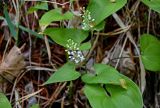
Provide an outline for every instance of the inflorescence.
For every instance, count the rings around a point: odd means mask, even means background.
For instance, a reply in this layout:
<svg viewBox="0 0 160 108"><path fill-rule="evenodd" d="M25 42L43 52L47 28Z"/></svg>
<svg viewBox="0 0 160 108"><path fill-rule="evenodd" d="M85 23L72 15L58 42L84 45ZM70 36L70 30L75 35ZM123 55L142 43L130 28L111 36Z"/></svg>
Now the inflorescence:
<svg viewBox="0 0 160 108"><path fill-rule="evenodd" d="M82 53L79 49L79 45L71 39L70 39L68 40L67 41L67 46L66 44L67 49L65 51L67 52L69 60L76 63L77 64L81 62L85 59L83 54Z"/></svg>
<svg viewBox="0 0 160 108"><path fill-rule="evenodd" d="M93 27L93 23L95 20L96 19L92 19L91 16L91 11L90 13L87 9L86 11L83 7L82 12L83 12L82 19L83 17L82 26L83 31L84 30L88 30L92 28Z"/></svg>

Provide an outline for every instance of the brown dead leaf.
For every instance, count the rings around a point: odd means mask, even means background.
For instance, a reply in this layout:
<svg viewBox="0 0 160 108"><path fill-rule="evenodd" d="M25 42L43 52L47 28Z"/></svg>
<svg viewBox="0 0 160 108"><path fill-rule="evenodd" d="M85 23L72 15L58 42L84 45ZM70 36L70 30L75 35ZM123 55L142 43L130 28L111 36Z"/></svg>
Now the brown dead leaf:
<svg viewBox="0 0 160 108"><path fill-rule="evenodd" d="M0 67L0 73L1 77L2 77L11 82L13 82L13 81L16 77L21 71L23 68L24 70L25 64L25 63L23 55L21 52L21 51L18 47L14 46L4 58L5 59L1 62Z"/></svg>

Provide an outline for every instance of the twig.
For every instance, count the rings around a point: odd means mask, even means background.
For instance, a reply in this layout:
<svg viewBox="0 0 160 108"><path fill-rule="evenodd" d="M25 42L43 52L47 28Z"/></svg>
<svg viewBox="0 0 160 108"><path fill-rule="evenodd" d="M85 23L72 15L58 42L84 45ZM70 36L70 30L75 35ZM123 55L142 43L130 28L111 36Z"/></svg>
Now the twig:
<svg viewBox="0 0 160 108"><path fill-rule="evenodd" d="M151 13L151 9L148 10L149 14L148 12L148 17L147 30L147 34L149 34L150 27L150 23Z"/></svg>
<svg viewBox="0 0 160 108"><path fill-rule="evenodd" d="M65 84L64 82L62 86L61 83L59 85L54 92L49 100L45 106L45 107L49 105L53 105L51 104L54 103L58 96L65 86L66 86L67 82L65 82Z"/></svg>
<svg viewBox="0 0 160 108"><path fill-rule="evenodd" d="M126 36L121 50L121 51L119 55L119 58L120 58L121 57L123 52L128 38ZM116 64L115 68L116 70L120 61L120 59L118 59L117 63Z"/></svg>
<svg viewBox="0 0 160 108"><path fill-rule="evenodd" d="M56 3L52 3L55 9L59 7L57 6L56 2L57 4L56 0L54 0L52 1Z"/></svg>
<svg viewBox="0 0 160 108"><path fill-rule="evenodd" d="M97 35L98 34L101 36L110 36L117 35L123 33L124 33L129 30L131 26L129 25L130 26L126 26L126 27L122 29L123 28L119 28L111 32L105 33L93 33Z"/></svg>
<svg viewBox="0 0 160 108"><path fill-rule="evenodd" d="M14 82L12 89L11 95L10 98L10 103L12 101L14 90L15 92L15 88L17 84L24 75L26 72L23 72L23 74L21 73L19 73L15 81Z"/></svg>
<svg viewBox="0 0 160 108"><path fill-rule="evenodd" d="M29 39L29 64L31 67L31 62L32 62L31 58L32 50L32 41L30 33L28 33ZM26 18L27 27L30 28L29 24L29 20L27 15ZM25 7L25 11L27 11L26 5Z"/></svg>
<svg viewBox="0 0 160 108"><path fill-rule="evenodd" d="M59 3L54 1L52 2L53 1L48 1L36 0L24 0L27 1L36 1L34 2L38 1L50 3L55 4L62 6L63 6L70 3L71 2Z"/></svg>
<svg viewBox="0 0 160 108"><path fill-rule="evenodd" d="M57 71L57 69L53 69L42 67L32 66L28 66L26 67L27 71L36 70L51 71L54 72L52 71Z"/></svg>
<svg viewBox="0 0 160 108"><path fill-rule="evenodd" d="M99 32L97 32L96 39L95 39L92 47L86 57L86 60L87 62L93 52L95 48L99 38Z"/></svg>
<svg viewBox="0 0 160 108"><path fill-rule="evenodd" d="M28 99L29 98L39 93L43 90L43 88L31 94L29 94L25 96L24 96L17 101L20 101L21 102Z"/></svg>
<svg viewBox="0 0 160 108"><path fill-rule="evenodd" d="M47 36L44 36L45 43L47 50L47 51L49 62L52 66L55 70L56 69L53 63L52 64L51 56L51 52L48 40Z"/></svg>
<svg viewBox="0 0 160 108"><path fill-rule="evenodd" d="M2 59L2 63L3 62L5 57L8 46L11 40L11 36L9 39L10 40L8 40L6 45L5 48Z"/></svg>
<svg viewBox="0 0 160 108"><path fill-rule="evenodd" d="M129 57L119 57L121 58L115 58L109 60L111 61L113 61L119 59L131 58ZM135 58L139 58L139 56L132 56Z"/></svg>
<svg viewBox="0 0 160 108"><path fill-rule="evenodd" d="M64 108L64 104L65 96L63 96L62 99L61 104L61 108Z"/></svg>

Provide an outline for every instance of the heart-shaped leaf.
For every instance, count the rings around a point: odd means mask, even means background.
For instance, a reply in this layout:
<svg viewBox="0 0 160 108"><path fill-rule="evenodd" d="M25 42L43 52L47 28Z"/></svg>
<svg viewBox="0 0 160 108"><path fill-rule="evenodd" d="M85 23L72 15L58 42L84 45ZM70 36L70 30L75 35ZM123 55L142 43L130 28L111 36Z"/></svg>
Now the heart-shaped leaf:
<svg viewBox="0 0 160 108"><path fill-rule="evenodd" d="M6 96L2 93L0 93L0 108L12 108L10 103Z"/></svg>
<svg viewBox="0 0 160 108"><path fill-rule="evenodd" d="M94 26L98 25L100 23L106 18L120 9L126 4L127 0L115 0L115 2L111 2L111 0L90 0L90 2L87 8L88 11L91 12L91 18L94 19L95 19L94 24Z"/></svg>
<svg viewBox="0 0 160 108"><path fill-rule="evenodd" d="M74 29L60 28L47 28L44 32L44 34L48 35L57 43L65 47L67 47L68 41L70 39L74 41L75 42L80 46L80 43L88 37L88 32L83 30L78 29Z"/></svg>
<svg viewBox="0 0 160 108"><path fill-rule="evenodd" d="M68 20L73 18L73 14L71 12L67 12L63 14L62 11L62 9L61 8L58 8L51 10L47 12L43 15L39 21L40 26L42 29L43 31L51 22L56 21Z"/></svg>
<svg viewBox="0 0 160 108"><path fill-rule="evenodd" d="M32 108L40 108L39 104L35 104L30 107Z"/></svg>
<svg viewBox="0 0 160 108"><path fill-rule="evenodd" d="M34 6L29 8L28 13L33 13L34 11L41 10L48 10L48 4L46 3L38 3L38 4Z"/></svg>
<svg viewBox="0 0 160 108"><path fill-rule="evenodd" d="M105 21L100 22L98 25L97 24L94 28L95 31L100 31L104 29L105 25Z"/></svg>
<svg viewBox="0 0 160 108"><path fill-rule="evenodd" d="M89 73L82 76L82 80L86 83L91 84L103 83L104 84L111 84L120 85L121 83L121 78L117 70L112 67L108 65L102 64L96 64L94 65L95 73L97 74L93 75L95 74L89 74Z"/></svg>
<svg viewBox="0 0 160 108"><path fill-rule="evenodd" d="M91 42L84 42L86 43L82 43L79 48L81 50L87 50L91 48Z"/></svg>
<svg viewBox="0 0 160 108"><path fill-rule="evenodd" d="M105 87L103 87L99 85L85 85L84 90L85 95L86 95L89 100L90 104L91 104L92 108L142 108L143 106L142 97L140 92L136 84L126 77L122 75L121 74L122 79L125 79L126 81L127 89L122 88L121 86L109 84L106 84Z"/></svg>
<svg viewBox="0 0 160 108"><path fill-rule="evenodd" d="M145 34L143 35L142 35L140 39L140 43L141 53L142 61L146 69L148 70L157 72L158 70L160 73L160 51L159 49L160 45L160 41L153 36L149 34Z"/></svg>
<svg viewBox="0 0 160 108"><path fill-rule="evenodd" d="M51 76L44 84L49 84L58 82L62 82L74 80L80 77L80 73L76 71L75 72L75 67L76 67L74 63L70 62L68 62L64 65L53 74Z"/></svg>
<svg viewBox="0 0 160 108"><path fill-rule="evenodd" d="M159 3L160 5L160 0L141 0L143 3L153 10L159 13L160 13L160 7Z"/></svg>

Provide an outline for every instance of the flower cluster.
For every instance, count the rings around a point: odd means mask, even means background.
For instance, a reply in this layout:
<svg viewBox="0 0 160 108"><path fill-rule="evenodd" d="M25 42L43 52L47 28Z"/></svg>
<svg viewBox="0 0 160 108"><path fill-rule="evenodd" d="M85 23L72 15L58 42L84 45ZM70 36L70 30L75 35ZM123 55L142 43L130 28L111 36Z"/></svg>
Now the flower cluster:
<svg viewBox="0 0 160 108"><path fill-rule="evenodd" d="M92 19L91 16L91 11L90 13L87 9L86 11L83 7L82 11L83 11L82 19L83 17L82 25L82 29L87 30L91 29L93 26L93 22L94 24L95 19Z"/></svg>
<svg viewBox="0 0 160 108"><path fill-rule="evenodd" d="M67 53L69 57L68 57L70 61L75 62L77 64L81 62L85 59L82 53L79 49L79 45L71 39L67 40L67 46L66 44L67 49L65 50Z"/></svg>

